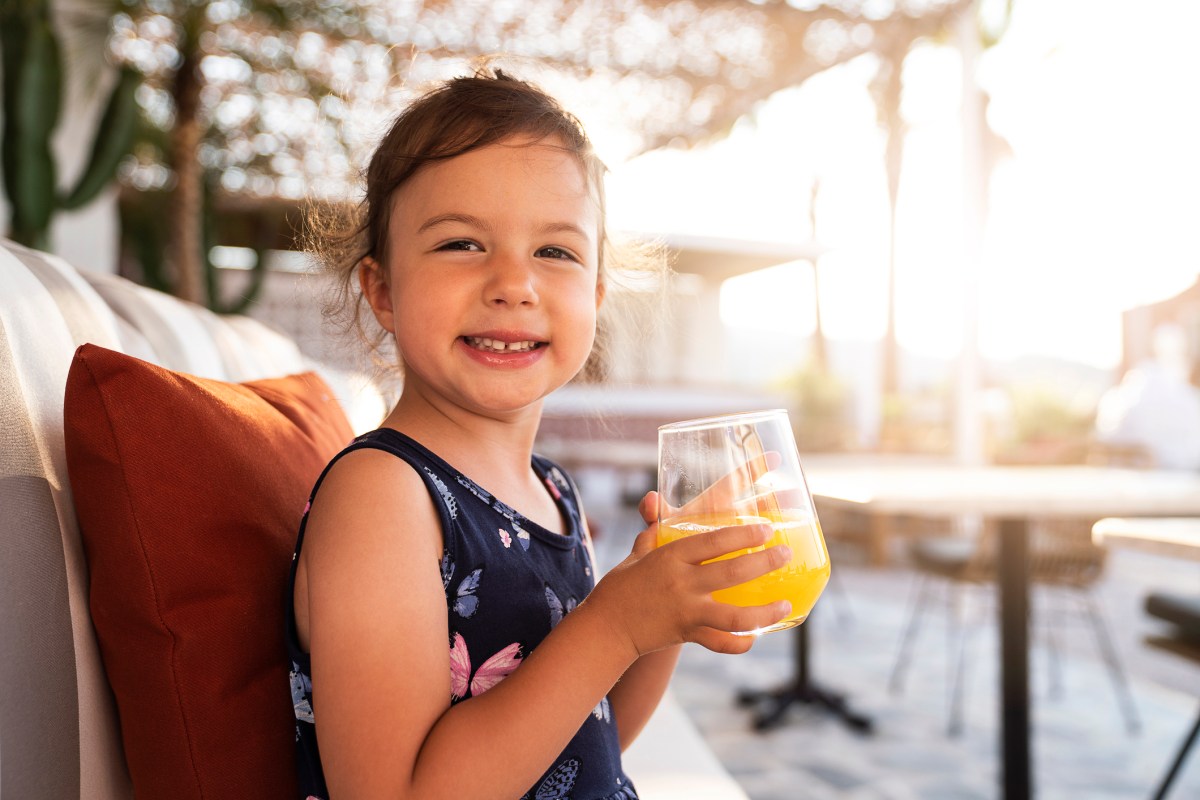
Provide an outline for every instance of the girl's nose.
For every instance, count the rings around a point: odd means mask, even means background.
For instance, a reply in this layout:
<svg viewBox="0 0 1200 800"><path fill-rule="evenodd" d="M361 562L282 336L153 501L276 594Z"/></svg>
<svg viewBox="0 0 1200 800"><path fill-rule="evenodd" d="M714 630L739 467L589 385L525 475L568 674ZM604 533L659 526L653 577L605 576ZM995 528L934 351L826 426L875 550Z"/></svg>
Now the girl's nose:
<svg viewBox="0 0 1200 800"><path fill-rule="evenodd" d="M514 254L498 254L492 261L490 278L485 289L487 302L491 304L513 306L534 305L539 301L535 281L534 266L527 257Z"/></svg>

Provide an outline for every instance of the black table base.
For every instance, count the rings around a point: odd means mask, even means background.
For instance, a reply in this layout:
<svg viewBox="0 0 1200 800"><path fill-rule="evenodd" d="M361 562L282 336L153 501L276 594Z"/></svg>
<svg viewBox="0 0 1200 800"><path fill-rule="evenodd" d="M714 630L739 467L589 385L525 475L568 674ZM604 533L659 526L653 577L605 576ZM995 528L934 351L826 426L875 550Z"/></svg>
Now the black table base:
<svg viewBox="0 0 1200 800"><path fill-rule="evenodd" d="M839 718L854 731L866 734L872 731L872 721L869 717L854 711L847 705L844 695L820 687L811 680L809 666L808 622L794 629L794 634L796 675L793 681L779 688L767 690L740 690L736 698L740 707L754 707L753 728L761 732L779 726L792 704L809 705L830 713Z"/></svg>

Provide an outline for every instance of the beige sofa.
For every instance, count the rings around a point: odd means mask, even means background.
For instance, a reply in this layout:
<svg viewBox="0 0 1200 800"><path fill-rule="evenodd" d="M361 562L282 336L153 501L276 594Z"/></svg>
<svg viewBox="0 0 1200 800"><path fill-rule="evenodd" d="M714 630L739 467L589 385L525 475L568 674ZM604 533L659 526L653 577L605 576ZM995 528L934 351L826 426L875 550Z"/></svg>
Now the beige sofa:
<svg viewBox="0 0 1200 800"><path fill-rule="evenodd" d="M111 275L76 270L61 259L0 240L0 611L0 792L4 798L115 798L132 796L120 746L118 722L89 616L88 575L68 479L64 447L63 400L68 369L76 347L87 341L173 369L206 377L236 381L295 373L311 368L293 342L247 317L225 318ZM322 374L334 388L349 392L350 381L327 370Z"/></svg>
<svg viewBox="0 0 1200 800"><path fill-rule="evenodd" d="M234 382L316 369L329 384L353 420L377 419L383 401L352 379L307 362L291 340L246 317L225 318L114 276L77 270L60 259L0 239L0 800L128 799L133 793L122 750L118 719L89 614L88 573L67 475L63 422L64 387L74 351L86 341L182 372ZM646 798L705 798L739 800L745 797L674 702L668 699L628 758L630 771Z"/></svg>

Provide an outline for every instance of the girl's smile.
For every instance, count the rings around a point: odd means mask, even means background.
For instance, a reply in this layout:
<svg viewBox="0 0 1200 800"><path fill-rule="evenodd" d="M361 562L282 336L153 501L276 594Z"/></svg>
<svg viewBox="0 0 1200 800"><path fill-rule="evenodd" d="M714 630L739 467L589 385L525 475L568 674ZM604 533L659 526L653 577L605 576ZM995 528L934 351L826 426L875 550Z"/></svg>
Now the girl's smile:
<svg viewBox="0 0 1200 800"><path fill-rule="evenodd" d="M531 335L520 332L512 333L491 333L484 335L461 337L461 341L471 357L486 365L498 367L519 368L531 365L543 356L548 342Z"/></svg>
<svg viewBox="0 0 1200 800"><path fill-rule="evenodd" d="M500 339L496 339L480 337L463 337L465 342L472 347L496 353L513 352L526 352L540 346L545 343L531 340L525 340L506 342Z"/></svg>
<svg viewBox="0 0 1200 800"><path fill-rule="evenodd" d="M365 276L364 289L381 324L394 334L405 370L404 394L409 400L501 419L539 411L542 398L574 377L590 354L603 287L599 278L600 212L579 161L554 140L509 139L424 167L394 194L384 263Z"/></svg>

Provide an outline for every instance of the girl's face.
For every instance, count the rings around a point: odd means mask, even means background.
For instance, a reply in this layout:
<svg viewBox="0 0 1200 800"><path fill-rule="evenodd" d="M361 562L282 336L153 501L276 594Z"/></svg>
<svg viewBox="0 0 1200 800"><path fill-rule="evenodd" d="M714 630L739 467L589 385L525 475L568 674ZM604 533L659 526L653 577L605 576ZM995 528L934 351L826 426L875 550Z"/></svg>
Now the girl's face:
<svg viewBox="0 0 1200 800"><path fill-rule="evenodd" d="M440 407L447 403L478 414L502 418L540 407L540 400L577 374L591 351L603 288L598 279L599 210L579 162L553 140L512 139L425 167L394 194L383 265L362 269L362 286L380 324L395 335L405 371L404 393L417 392Z"/></svg>

